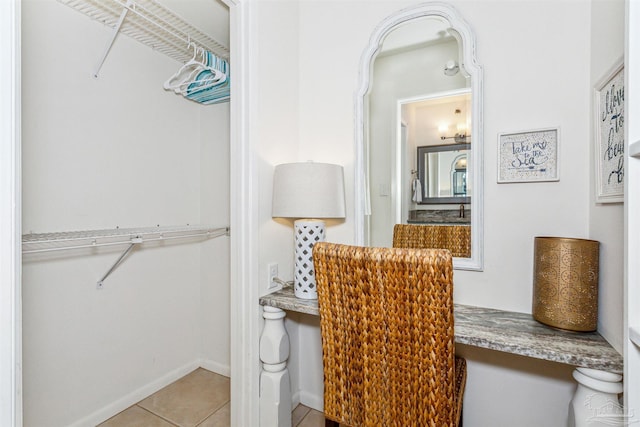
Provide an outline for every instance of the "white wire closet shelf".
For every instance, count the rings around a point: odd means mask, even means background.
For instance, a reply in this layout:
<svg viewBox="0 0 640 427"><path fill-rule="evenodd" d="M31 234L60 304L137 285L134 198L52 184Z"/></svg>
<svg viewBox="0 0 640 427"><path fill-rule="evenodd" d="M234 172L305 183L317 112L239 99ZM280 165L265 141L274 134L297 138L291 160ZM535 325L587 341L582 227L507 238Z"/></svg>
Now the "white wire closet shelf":
<svg viewBox="0 0 640 427"><path fill-rule="evenodd" d="M131 244L139 244L147 242L201 237L207 239L229 234L229 227L219 227L199 225L187 225L183 226L165 226L133 228L124 228L46 233L30 233L22 236L22 248L24 254L76 249L92 247L109 246Z"/></svg>
<svg viewBox="0 0 640 427"><path fill-rule="evenodd" d="M129 245L97 283L97 288L102 289L104 280L116 269L135 246L148 242L158 242L179 239L193 239L197 238L206 239L229 235L229 227L196 226L188 225L184 226L174 226L114 229L45 233L33 233L22 235L22 242L23 254L30 254L56 251L119 245Z"/></svg>
<svg viewBox="0 0 640 427"><path fill-rule="evenodd" d="M195 27L173 12L154 0L58 0L62 3L114 29L114 33L110 43L107 47L95 72L96 76L112 45L118 32L122 32L138 41L183 63L189 60L193 55L193 51L189 44L193 43L228 61L229 57L229 48L220 42Z"/></svg>

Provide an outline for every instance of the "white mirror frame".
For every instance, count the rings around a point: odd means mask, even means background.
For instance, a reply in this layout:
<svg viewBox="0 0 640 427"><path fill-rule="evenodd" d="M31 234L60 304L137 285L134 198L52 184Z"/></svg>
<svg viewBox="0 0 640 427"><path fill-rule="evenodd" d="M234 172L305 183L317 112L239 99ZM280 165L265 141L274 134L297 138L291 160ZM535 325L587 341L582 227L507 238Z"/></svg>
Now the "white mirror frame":
<svg viewBox="0 0 640 427"><path fill-rule="evenodd" d="M468 24L451 5L439 2L430 2L403 9L386 18L376 27L360 60L359 90L356 94L355 131L355 201L355 244L363 245L365 241L365 215L370 210L368 197L365 150L365 100L370 88L374 60L386 36L399 25L414 19L433 16L446 19L459 37L458 42L462 45L461 64L471 78L472 104L472 124L471 128L472 144L472 176L474 189L471 201L471 217L472 237L470 258L454 258L454 269L483 271L483 140L483 117L482 113L483 97L483 84L482 69L476 59L476 49L475 36Z"/></svg>

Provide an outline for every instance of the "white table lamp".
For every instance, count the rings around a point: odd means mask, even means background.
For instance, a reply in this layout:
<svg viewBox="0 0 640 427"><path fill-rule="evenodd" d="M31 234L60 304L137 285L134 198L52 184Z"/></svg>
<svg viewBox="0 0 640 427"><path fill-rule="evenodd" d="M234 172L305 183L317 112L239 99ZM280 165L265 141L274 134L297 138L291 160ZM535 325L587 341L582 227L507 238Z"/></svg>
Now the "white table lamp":
<svg viewBox="0 0 640 427"><path fill-rule="evenodd" d="M332 218L345 218L345 210L344 175L342 166L331 164L308 162L277 165L274 172L272 210L272 217L295 218L294 227L295 260L294 283L294 292L296 297L304 299L317 299L316 283L312 257L312 247L317 242L325 240L325 222L321 219Z"/></svg>

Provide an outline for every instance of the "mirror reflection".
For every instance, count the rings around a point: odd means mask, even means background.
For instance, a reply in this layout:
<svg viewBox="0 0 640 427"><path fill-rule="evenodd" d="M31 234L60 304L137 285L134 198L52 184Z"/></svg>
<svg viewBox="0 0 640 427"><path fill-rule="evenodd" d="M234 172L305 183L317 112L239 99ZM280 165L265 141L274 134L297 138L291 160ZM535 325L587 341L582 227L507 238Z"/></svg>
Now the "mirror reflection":
<svg viewBox="0 0 640 427"><path fill-rule="evenodd" d="M410 217L416 222L416 218L433 218L416 211L426 210L425 204L447 204L452 196L447 197L439 195L451 191L451 169L441 171L447 178L437 179L443 188L433 188L434 195L428 194L430 183L435 183L437 176L433 175L431 181L415 174L421 163L417 155L417 147L453 144L466 141L466 127L471 118L469 114L471 95L467 86L469 82L459 64L460 47L448 21L439 17L427 17L413 20L394 29L385 39L373 66L373 84L369 99L370 112L371 216L371 244L375 246L390 246L392 237L390 230L395 223L407 223ZM436 210L448 210L448 206L442 206Z"/></svg>
<svg viewBox="0 0 640 427"><path fill-rule="evenodd" d="M475 60L475 41L469 28L452 7L441 4L425 4L402 10L385 20L372 36L370 46L365 52L361 74L364 80L361 100L357 104L357 116L362 118L362 130L356 133L356 147L362 151L360 168L364 193L355 200L362 200L362 243L373 246L392 246L394 224L410 223L465 226L469 227L470 256L453 260L456 268L482 270L481 237L482 192L481 165L482 136L480 120L481 70Z"/></svg>
<svg viewBox="0 0 640 427"><path fill-rule="evenodd" d="M467 192L466 171L467 171L467 154L462 154L454 160L452 170L453 179L452 180L452 196L457 197L466 197L468 193Z"/></svg>
<svg viewBox="0 0 640 427"><path fill-rule="evenodd" d="M452 203L470 203L470 193L467 183L467 159L471 144L452 144L450 145L440 145L422 146L417 148L418 165L417 170L417 179L421 185L414 185L412 198L417 204Z"/></svg>
<svg viewBox="0 0 640 427"><path fill-rule="evenodd" d="M400 150L406 153L412 173L417 172L412 183L412 201L419 205L428 204L451 204L470 203L471 189L473 185L472 178L468 178L467 168L471 147L471 136L468 130L472 119L470 112L471 108L471 95L468 89L455 90L453 95L445 94L428 95L424 100L405 102L401 101L401 117L398 126L405 127L407 137L400 141ZM427 208L418 206L410 206L411 209ZM409 175L401 171L403 180ZM418 186L422 190L422 194L415 190Z"/></svg>

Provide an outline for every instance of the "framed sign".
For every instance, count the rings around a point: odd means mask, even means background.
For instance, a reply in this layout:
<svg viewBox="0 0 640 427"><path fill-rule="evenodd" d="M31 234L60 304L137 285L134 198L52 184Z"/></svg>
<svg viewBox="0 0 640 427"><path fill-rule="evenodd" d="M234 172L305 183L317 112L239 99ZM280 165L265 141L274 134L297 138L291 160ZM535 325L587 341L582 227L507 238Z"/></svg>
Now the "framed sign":
<svg viewBox="0 0 640 427"><path fill-rule="evenodd" d="M559 128L548 128L514 133L504 133L499 135L498 160L498 183L522 182L559 181L558 159L559 133Z"/></svg>
<svg viewBox="0 0 640 427"><path fill-rule="evenodd" d="M594 126L596 189L596 203L607 203L624 202L624 151L625 147L624 134L624 78L623 61L621 60L595 85L594 98Z"/></svg>

